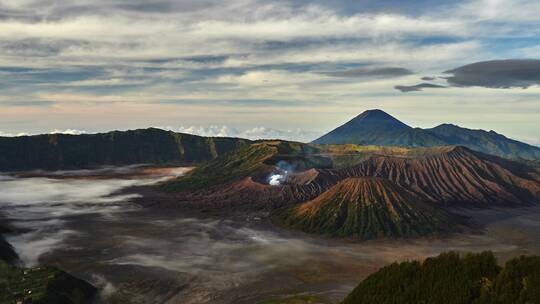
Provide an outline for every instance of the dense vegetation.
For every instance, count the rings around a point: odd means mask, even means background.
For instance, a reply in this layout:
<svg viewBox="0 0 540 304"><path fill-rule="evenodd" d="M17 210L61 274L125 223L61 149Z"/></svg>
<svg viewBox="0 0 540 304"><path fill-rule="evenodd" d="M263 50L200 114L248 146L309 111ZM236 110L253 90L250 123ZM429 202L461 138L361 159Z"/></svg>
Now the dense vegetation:
<svg viewBox="0 0 540 304"><path fill-rule="evenodd" d="M97 292L97 289L91 285L64 272L52 267L19 268L12 266L0 261L0 304L8 304L19 303L16 301L24 301L21 303L46 304L78 304L91 303Z"/></svg>
<svg viewBox="0 0 540 304"><path fill-rule="evenodd" d="M429 147L451 145L461 145L477 151L502 157L519 160L540 160L540 148L529 145L506 137L493 131L473 130L449 124L443 124L434 128L428 129L413 128L405 124L388 114L380 110L370 110L362 113L348 122L317 139L312 143L321 144L351 144L410 147Z"/></svg>
<svg viewBox="0 0 540 304"><path fill-rule="evenodd" d="M238 148L250 142L249 140L233 138L221 138L203 137L150 128L130 131L116 131L107 133L75 135L60 134L14 137L0 137L0 170L59 169L66 169L87 168L108 165L123 165L147 163L160 165L173 164L191 164L210 160L225 153Z"/></svg>
<svg viewBox="0 0 540 304"><path fill-rule="evenodd" d="M371 275L356 287L341 304L418 304L427 303L464 304L513 304L540 303L540 256L514 258L505 264L504 268L499 267L493 253L486 252L461 256L457 253L451 252L442 254L437 257L427 259L422 263L415 261L391 264Z"/></svg>

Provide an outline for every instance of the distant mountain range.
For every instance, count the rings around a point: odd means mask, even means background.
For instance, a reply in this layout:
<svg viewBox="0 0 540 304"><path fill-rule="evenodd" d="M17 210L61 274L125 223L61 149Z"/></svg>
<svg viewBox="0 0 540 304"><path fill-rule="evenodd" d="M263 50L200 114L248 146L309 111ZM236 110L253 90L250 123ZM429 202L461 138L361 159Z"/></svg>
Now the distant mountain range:
<svg viewBox="0 0 540 304"><path fill-rule="evenodd" d="M461 145L485 153L512 159L535 160L540 160L540 148L525 143L510 139L493 131L473 130L449 124L442 124L436 127L429 129L414 128L407 125L382 110L367 110L346 123L317 139L312 143L317 144L354 144L388 146L421 147L430 147L448 145Z"/></svg>
<svg viewBox="0 0 540 304"><path fill-rule="evenodd" d="M49 170L89 168L108 165L112 166L136 164L171 165L184 165L195 164L213 159L225 153L252 142L246 139L219 137L204 137L152 128L126 131L114 131L106 133L74 135L64 134L48 134L31 136L9 137L0 137L0 171L43 169Z"/></svg>
<svg viewBox="0 0 540 304"><path fill-rule="evenodd" d="M12 171L42 169L48 170L92 168L103 166L118 166L136 164L165 165L194 165L214 159L226 153L260 141L252 141L247 139L222 137L206 137L169 131L153 128L124 131L114 131L105 133L73 135L65 134L49 134L13 137L0 137L0 171ZM408 148L459 145L481 152L515 160L540 161L540 148L507 138L492 131L474 130L463 128L453 125L445 124L429 129L413 128L380 110L368 110L348 122L316 140L311 144L349 144L408 147ZM355 153L354 158L362 157L361 153Z"/></svg>

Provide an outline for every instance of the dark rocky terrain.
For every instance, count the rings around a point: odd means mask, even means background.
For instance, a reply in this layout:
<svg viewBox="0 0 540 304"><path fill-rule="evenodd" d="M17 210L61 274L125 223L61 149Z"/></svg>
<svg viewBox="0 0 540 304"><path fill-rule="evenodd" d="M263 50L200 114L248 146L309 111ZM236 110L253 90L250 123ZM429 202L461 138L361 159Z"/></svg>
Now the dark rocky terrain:
<svg viewBox="0 0 540 304"><path fill-rule="evenodd" d="M10 229L4 224L3 223L4 219L0 218L0 261L3 261L7 263L12 264L16 263L18 258L16 253L11 245L7 241L4 237L4 234L10 232Z"/></svg>

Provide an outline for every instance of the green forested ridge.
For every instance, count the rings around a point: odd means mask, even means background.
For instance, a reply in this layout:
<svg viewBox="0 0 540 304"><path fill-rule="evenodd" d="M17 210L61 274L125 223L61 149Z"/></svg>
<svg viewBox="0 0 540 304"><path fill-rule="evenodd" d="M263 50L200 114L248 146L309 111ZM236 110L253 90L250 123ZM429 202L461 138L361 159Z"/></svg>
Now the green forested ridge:
<svg viewBox="0 0 540 304"><path fill-rule="evenodd" d="M53 267L48 267L20 268L12 266L0 261L0 304L14 304L18 300L25 301L22 303L45 304L78 304L91 303L97 292L96 288L88 283Z"/></svg>
<svg viewBox="0 0 540 304"><path fill-rule="evenodd" d="M124 165L145 163L154 164L188 164L211 160L220 155L249 143L249 140L233 138L204 137L167 131L153 128L127 131L115 131L106 133L77 135L59 134L13 137L0 137L0 170L65 169L86 168L107 165Z"/></svg>
<svg viewBox="0 0 540 304"><path fill-rule="evenodd" d="M520 257L508 261L503 268L499 267L495 256L490 252L485 252L461 256L457 253L451 252L442 254L436 257L426 259L423 263L412 261L392 264L381 269L364 280L346 297L342 304L423 304L489 304L533 304L540 303L540 256Z"/></svg>

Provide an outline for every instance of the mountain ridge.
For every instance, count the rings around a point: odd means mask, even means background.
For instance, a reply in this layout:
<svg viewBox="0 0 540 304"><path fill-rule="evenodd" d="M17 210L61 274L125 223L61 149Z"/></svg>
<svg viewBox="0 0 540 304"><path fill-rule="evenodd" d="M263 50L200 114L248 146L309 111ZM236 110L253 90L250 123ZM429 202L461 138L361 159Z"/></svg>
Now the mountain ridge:
<svg viewBox="0 0 540 304"><path fill-rule="evenodd" d="M532 161L540 159L540 148L507 137L494 131L490 131L469 129L452 124L444 123L432 128L412 128L384 111L377 109L365 111L342 125L316 139L311 143L318 144L352 144L411 147L429 147L451 145L462 145L477 151L511 159Z"/></svg>
<svg viewBox="0 0 540 304"><path fill-rule="evenodd" d="M51 170L92 168L110 165L117 166L137 164L170 165L187 165L207 161L252 142L246 139L222 137L206 137L163 130L154 128L123 131L114 131L103 133L74 135L66 134L49 134L15 137L0 137L0 171L15 171L41 169Z"/></svg>
<svg viewBox="0 0 540 304"><path fill-rule="evenodd" d="M311 143L318 144L346 144L350 143L368 145L401 146L410 146L414 147L444 145L444 142L425 130L418 128L413 128L395 118L382 110L377 109L366 111L358 115L344 124L315 140ZM362 130L362 132L357 132L357 130Z"/></svg>
<svg viewBox="0 0 540 304"><path fill-rule="evenodd" d="M318 162L309 161L313 155L305 155L306 148L298 148L292 154L285 149L266 148L261 142L257 149L265 154L264 158L254 158L249 156L255 150L243 148L213 160L206 171L206 166L196 169L192 173L164 183L159 187L175 197L171 205L191 204L205 208L224 207L247 209L273 209L313 199L346 178L369 177L386 179L411 192L425 202L440 206L463 206L476 207L501 206L528 206L540 201L540 174L528 165L471 150L465 147L455 146L428 148L412 148L407 151L397 150L374 150L362 156L361 160L353 165L342 167L327 167L327 162ZM286 158L292 167L300 167L295 164L313 164L287 175L280 185L269 185L268 176L281 172L277 168L278 162ZM223 176L217 182L211 173L223 171L236 159L251 159L249 166L233 175ZM325 153L322 146L314 146L319 148L315 155L319 157ZM196 186L202 183L205 189Z"/></svg>

